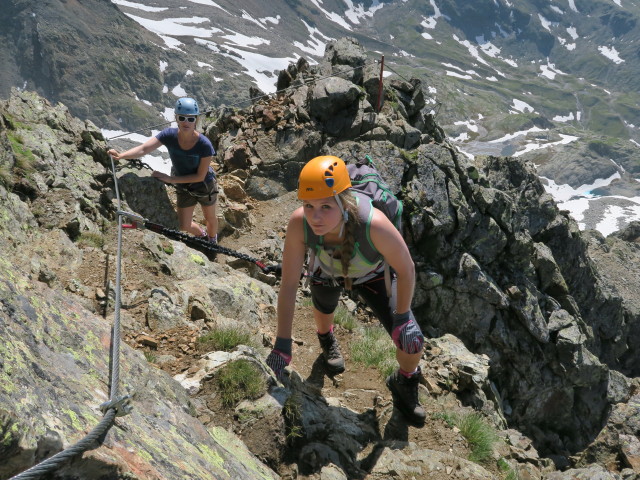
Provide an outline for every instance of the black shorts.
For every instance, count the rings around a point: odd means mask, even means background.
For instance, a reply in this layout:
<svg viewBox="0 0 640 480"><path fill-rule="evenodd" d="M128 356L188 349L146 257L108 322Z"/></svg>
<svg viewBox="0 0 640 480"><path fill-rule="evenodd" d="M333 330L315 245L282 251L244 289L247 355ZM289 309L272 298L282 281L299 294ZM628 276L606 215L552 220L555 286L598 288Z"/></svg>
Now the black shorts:
<svg viewBox="0 0 640 480"><path fill-rule="evenodd" d="M384 272L377 276L361 284L352 285L352 293L370 308L390 335L391 334L393 321L392 314L396 307L397 298L396 277L392 272L392 296L388 297L385 285ZM310 285L311 294L314 307L322 313L327 314L333 313L336 308L343 289L343 285L333 286L321 281L315 280L311 280ZM335 279L339 281L342 279Z"/></svg>

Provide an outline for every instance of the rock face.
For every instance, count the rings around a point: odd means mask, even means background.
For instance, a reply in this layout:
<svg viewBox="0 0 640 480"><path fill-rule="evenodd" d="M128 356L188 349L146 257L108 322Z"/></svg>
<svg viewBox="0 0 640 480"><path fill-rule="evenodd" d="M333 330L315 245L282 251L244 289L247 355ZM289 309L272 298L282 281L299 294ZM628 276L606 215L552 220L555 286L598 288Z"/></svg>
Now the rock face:
<svg viewBox="0 0 640 480"><path fill-rule="evenodd" d="M369 153L390 185L405 201L405 236L414 257L418 278L414 302L416 317L431 338L422 361L432 391L449 387L465 403L487 414L502 429L510 447L508 457L527 478L622 478L638 467L634 425L637 358L635 291L610 282L626 266L612 261L611 254L637 262L636 229L606 240L580 231L545 192L532 166L512 158L482 157L472 163L460 156L430 115L424 113L420 82L416 79L385 86L379 112L374 72L358 69L364 54L355 39L343 39L330 45L323 63L314 67L299 62L280 80L296 87L274 99L260 99L244 111L221 109L205 127L225 168L221 175L222 226L231 235L251 231L244 195L266 199L285 195L296 188L295 180L304 162L317 154L335 154L349 161ZM0 447L8 465L0 474L9 475L72 442L99 419L94 406L106 398L108 326L97 317L92 299L97 294L75 280L77 273L105 255L97 248L81 248L77 240L102 233L102 222L114 221L117 202L102 139L95 128L31 93L16 92L0 109L1 230L0 296L3 318L0 333L11 341L0 346L0 432L26 428L24 436L8 435L10 448ZM402 451L376 437L374 412L358 414L331 404L292 371L287 388L276 388L257 401L239 405L238 416L251 411L260 420L252 427L274 442L249 445L253 453L272 465L280 460L277 447L287 448L302 470L338 478L390 478L415 478L421 472L452 468L445 457L411 445ZM220 445L228 444L193 418L187 393L168 377L150 370L136 352L124 347L126 387L137 390L141 399L126 436L117 430L102 448L68 469L69 475L95 468L145 478L211 478L269 478L275 475L248 454L241 460ZM240 323L259 340L273 319L276 296L269 279L239 265L207 262L181 243L168 245L151 234L138 233L135 261L157 264L155 277L138 279L140 287L124 304L148 303L144 316L124 314L125 327L161 332L199 322L204 325ZM118 167L125 208L166 224L172 199L145 171ZM213 353L178 379L192 390L221 363ZM303 433L292 446L283 437L293 401ZM487 470L458 459L466 478L493 478ZM356 456L367 443L379 442L375 465ZM276 234L265 247L270 259L278 260L283 242ZM10 409L23 395L23 384L33 392L15 413ZM552 472L554 465L538 456L552 457L557 467L580 469ZM259 364L260 353L244 353ZM160 431L172 434L159 443Z"/></svg>
<svg viewBox="0 0 640 480"><path fill-rule="evenodd" d="M3 306L0 382L0 431L4 433L0 452L0 478L7 478L78 441L100 421L102 414L96 407L109 399L109 363L110 325L79 303L54 291L39 282L33 283L4 258L0 264L0 296ZM265 479L278 477L243 447L232 448L233 435L223 430L205 428L193 415L193 407L184 389L172 378L150 365L140 353L125 345L119 359L123 393L135 393L136 407L126 419L126 429L117 421L101 447L55 471L58 478L126 478L132 474L141 479L180 478L187 474L190 478Z"/></svg>
<svg viewBox="0 0 640 480"><path fill-rule="evenodd" d="M98 407L109 398L109 373L110 323L98 316L91 299L98 295L77 280L79 268L95 268L104 254L95 247L85 251L75 242L83 235L101 236L103 220L114 215L113 191L100 182L111 183L102 163L106 158L100 134L94 126L71 117L64 106L53 107L35 94L22 92L1 106L0 169L2 175L0 228L2 232L0 272L1 321L0 372L0 478L8 478L80 440L103 417ZM122 343L120 393L135 393L136 410L127 417L125 430L118 420L102 446L56 471L58 478L130 478L131 474L140 479L181 478L276 478L275 473L258 461L232 433L216 428L207 429L195 417L195 409L182 385L150 364L140 353ZM185 318L221 325L241 316L247 329L258 330L257 325L269 318L257 302L275 302L275 294L269 286L219 264L206 264L194 251L179 244L169 253L165 252L157 237L148 233L139 237L143 251L159 252L164 269L185 294L183 299L172 290L153 283L140 293L150 305L148 319L135 318L123 311L122 321L125 330L133 328L151 331L183 325ZM159 186L142 177L136 190L139 196L128 195L135 208L156 220L174 217L163 211ZM192 286L194 271L200 280ZM164 208L172 210L168 199Z"/></svg>
<svg viewBox="0 0 640 480"><path fill-rule="evenodd" d="M494 406L510 425L516 425L535 439L542 452L575 452L585 447L599 429L612 401L628 398L629 392L609 368L634 376L637 372L621 364L621 359L637 357L632 329L614 319L626 316L626 308L604 292L576 224L556 207L550 195L546 194L532 166L515 159L484 156L471 163L446 142L442 133L422 111L419 80L386 85L381 112L371 106L377 103L371 83L375 73L357 67L365 63L355 40L344 39L328 46L324 64L306 69L303 86L301 76L292 77L291 84L301 88L284 95L279 102L258 102L243 117L222 112L217 125L232 123L237 127L220 134L225 128L212 126L209 132L218 143L222 162L228 159L224 152L244 144L244 158L257 158L248 184L251 192L260 192L263 197L279 194L263 178L274 180L290 191L302 161L319 154L333 154L348 160L369 153L384 176L404 199L408 215L405 232L418 265L419 279L413 305L423 326L433 336L453 333L475 352L487 355L491 360L490 380L495 390ZM325 76L329 73L338 74L347 70L346 78ZM266 123L266 111L276 120ZM611 398L613 390L623 397ZM312 83L314 74L323 78Z"/></svg>

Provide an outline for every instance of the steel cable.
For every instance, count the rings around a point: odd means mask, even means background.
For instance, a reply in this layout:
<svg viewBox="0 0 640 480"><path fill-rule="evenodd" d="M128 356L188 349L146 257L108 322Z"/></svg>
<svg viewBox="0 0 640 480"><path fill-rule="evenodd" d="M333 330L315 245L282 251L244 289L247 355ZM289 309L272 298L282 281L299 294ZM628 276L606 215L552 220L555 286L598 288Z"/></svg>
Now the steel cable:
<svg viewBox="0 0 640 480"><path fill-rule="evenodd" d="M100 446L109 429L114 425L116 416L124 415L130 411L129 403L130 395L118 399L120 361L119 363L121 337L120 330L120 287L122 240L122 216L119 216L118 229L117 269L116 274L116 293L114 323L112 329L112 341L110 350L111 360L110 391L110 401L99 406L104 413L102 420L82 439L75 444L19 474L10 478L9 480L26 480L37 479L61 466L66 462L76 456ZM113 159L111 159L113 176L114 176L116 196L119 207L121 203Z"/></svg>
<svg viewBox="0 0 640 480"><path fill-rule="evenodd" d="M106 413L102 419L94 429L82 439L79 442L21 473L8 479L11 480L33 480L38 479L50 472L61 467L66 462L74 457L83 453L86 451L94 449L101 445L101 439L111 427L115 421L116 413L115 409L111 407Z"/></svg>

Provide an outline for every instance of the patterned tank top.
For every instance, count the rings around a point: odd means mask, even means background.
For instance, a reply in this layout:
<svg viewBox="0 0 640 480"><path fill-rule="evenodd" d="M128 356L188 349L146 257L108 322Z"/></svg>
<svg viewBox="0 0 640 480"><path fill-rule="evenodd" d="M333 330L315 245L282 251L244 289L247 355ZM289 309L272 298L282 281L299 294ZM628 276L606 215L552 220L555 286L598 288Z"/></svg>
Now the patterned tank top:
<svg viewBox="0 0 640 480"><path fill-rule="evenodd" d="M362 283L377 275L384 269L384 258L376 249L370 237L370 226L374 208L369 197L356 192L352 192L357 202L360 227L356 232L353 252L350 262L347 276L354 279L354 284ZM305 245L313 252L315 257L313 266L309 270L316 276L320 273L323 278L343 278L341 258L342 245L332 246L324 245L324 238L315 234L303 217L305 240Z"/></svg>

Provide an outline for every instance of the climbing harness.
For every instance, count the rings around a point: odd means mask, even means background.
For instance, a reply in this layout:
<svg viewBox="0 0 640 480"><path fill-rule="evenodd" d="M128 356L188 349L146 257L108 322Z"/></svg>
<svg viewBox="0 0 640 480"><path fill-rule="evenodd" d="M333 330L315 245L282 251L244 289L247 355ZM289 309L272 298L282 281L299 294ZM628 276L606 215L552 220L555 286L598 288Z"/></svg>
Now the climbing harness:
<svg viewBox="0 0 640 480"><path fill-rule="evenodd" d="M211 242L207 238L200 236L193 236L180 231L168 228L160 224L150 222L146 219L138 215L124 211L118 211L119 218L127 217L132 223L123 225L123 228L145 228L173 240L179 241L195 249L204 253L219 253L253 263L259 267L266 274L273 273L280 274L280 265L272 265L268 266L258 259L237 251L219 245Z"/></svg>
<svg viewBox="0 0 640 480"><path fill-rule="evenodd" d="M201 182L197 182L186 184L167 184L173 186L176 191L184 192L197 199L204 198L208 198L211 202L213 195L214 195L219 193L217 180L215 174L212 175Z"/></svg>

